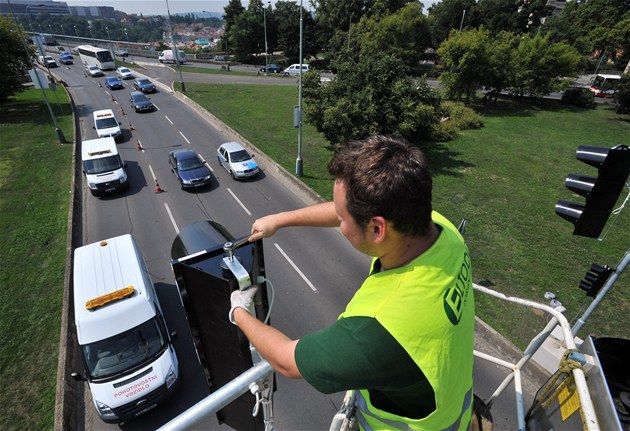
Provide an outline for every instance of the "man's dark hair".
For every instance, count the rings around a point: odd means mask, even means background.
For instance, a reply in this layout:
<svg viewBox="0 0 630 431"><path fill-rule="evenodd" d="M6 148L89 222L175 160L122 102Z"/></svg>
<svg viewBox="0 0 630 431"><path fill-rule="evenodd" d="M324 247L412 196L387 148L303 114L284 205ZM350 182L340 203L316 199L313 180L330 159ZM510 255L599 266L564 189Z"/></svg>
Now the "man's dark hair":
<svg viewBox="0 0 630 431"><path fill-rule="evenodd" d="M400 233L409 236L422 236L428 233L431 220L432 204L432 178L427 162L421 150L401 139L378 135L359 141L351 141L337 152L328 164L328 172L337 179L343 182L347 191L347 210L360 226L364 228L372 217L381 216L393 224L394 229Z"/></svg>

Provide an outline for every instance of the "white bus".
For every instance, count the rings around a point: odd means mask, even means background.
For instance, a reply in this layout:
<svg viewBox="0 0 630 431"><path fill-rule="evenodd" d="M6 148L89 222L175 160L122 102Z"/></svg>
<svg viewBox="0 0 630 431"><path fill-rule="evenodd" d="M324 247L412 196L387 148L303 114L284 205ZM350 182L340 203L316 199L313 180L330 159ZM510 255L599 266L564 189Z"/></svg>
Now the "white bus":
<svg viewBox="0 0 630 431"><path fill-rule="evenodd" d="M88 45L82 45L77 47L78 52L82 63L86 66L96 66L103 70L113 70L116 68L114 60L109 50Z"/></svg>

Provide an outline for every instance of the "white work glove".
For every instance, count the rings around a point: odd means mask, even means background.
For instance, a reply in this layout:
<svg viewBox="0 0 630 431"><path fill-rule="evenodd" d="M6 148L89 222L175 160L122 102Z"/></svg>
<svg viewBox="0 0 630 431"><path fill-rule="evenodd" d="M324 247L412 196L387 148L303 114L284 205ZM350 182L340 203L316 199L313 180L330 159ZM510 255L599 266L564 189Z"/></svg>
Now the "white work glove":
<svg viewBox="0 0 630 431"><path fill-rule="evenodd" d="M233 324L237 324L234 320L234 310L239 307L244 309L252 315L253 307L253 299L258 289L257 287L251 287L244 290L236 290L231 293L231 308L229 312L229 321Z"/></svg>

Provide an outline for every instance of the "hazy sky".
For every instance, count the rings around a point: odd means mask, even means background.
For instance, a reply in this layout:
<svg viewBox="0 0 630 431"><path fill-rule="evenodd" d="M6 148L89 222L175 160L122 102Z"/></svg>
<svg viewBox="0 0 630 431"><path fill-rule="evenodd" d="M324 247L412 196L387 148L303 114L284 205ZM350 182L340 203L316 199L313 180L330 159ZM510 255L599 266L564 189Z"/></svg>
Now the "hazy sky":
<svg viewBox="0 0 630 431"><path fill-rule="evenodd" d="M128 13L133 13L149 15L167 15L166 0L63 0L70 6L111 6L118 10ZM228 2L227 0L169 0L168 5L171 13L200 12L204 11L222 13ZM423 0L426 14L426 9L437 0ZM303 6L310 10L310 4L308 0L303 0ZM242 5L246 7L249 1L241 0ZM263 4L266 4L268 0L263 0ZM274 4L275 0L270 1Z"/></svg>

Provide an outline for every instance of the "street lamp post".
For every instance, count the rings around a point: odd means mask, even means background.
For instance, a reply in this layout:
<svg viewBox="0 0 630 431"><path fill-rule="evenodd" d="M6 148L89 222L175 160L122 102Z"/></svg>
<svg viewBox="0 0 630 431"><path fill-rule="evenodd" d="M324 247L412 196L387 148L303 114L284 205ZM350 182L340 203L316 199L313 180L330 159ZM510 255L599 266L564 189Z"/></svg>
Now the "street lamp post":
<svg viewBox="0 0 630 431"><path fill-rule="evenodd" d="M77 43L79 43L79 38L78 31L76 25L73 25L75 32L75 34L77 38Z"/></svg>
<svg viewBox="0 0 630 431"><path fill-rule="evenodd" d="M302 145L302 77L303 71L302 67L303 57L303 13L302 0L300 0L300 46L299 50L300 60L299 89L298 112L298 126L299 130L298 135L298 150L296 162L296 176L301 177L303 174Z"/></svg>
<svg viewBox="0 0 630 431"><path fill-rule="evenodd" d="M127 49L131 58L131 63L134 64L134 58L131 50L130 47L129 39L128 34L127 27L126 29L125 27L124 32L126 36L127 42Z"/></svg>
<svg viewBox="0 0 630 431"><path fill-rule="evenodd" d="M265 76L269 75L268 74L268 46L267 37L266 16L266 8L263 7L264 26L265 48ZM270 4L270 2L267 3Z"/></svg>
<svg viewBox="0 0 630 431"><path fill-rule="evenodd" d="M179 71L180 79L180 83L182 92L186 92L181 69L180 58L175 38L175 34L171 19L170 11L168 3L168 0L164 0L166 1L167 11L169 22L171 29L171 37L173 42L175 58L175 62L176 66Z"/></svg>
<svg viewBox="0 0 630 431"><path fill-rule="evenodd" d="M92 30L91 25L88 25L89 30L92 40L93 46L96 46L95 41Z"/></svg>
<svg viewBox="0 0 630 431"><path fill-rule="evenodd" d="M113 51L112 42L110 34L108 28L108 26L106 26L106 30L108 38L110 52L114 61L114 65L116 66L115 57L115 55Z"/></svg>

